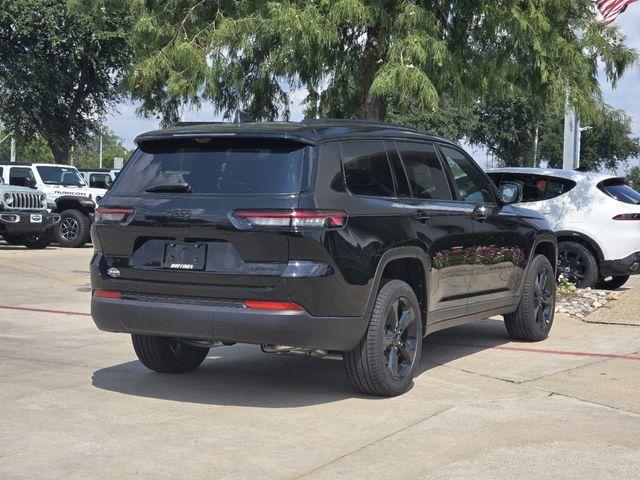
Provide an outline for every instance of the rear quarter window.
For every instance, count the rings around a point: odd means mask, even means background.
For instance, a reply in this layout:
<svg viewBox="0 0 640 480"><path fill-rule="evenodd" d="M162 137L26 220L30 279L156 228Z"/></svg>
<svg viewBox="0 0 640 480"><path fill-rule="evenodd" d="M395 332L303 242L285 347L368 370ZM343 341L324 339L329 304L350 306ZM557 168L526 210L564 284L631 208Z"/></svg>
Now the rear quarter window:
<svg viewBox="0 0 640 480"><path fill-rule="evenodd" d="M625 181L621 179L611 179L603 182L598 186L600 190L609 196L621 202L629 204L638 205L640 204L640 193L636 191L625 183Z"/></svg>
<svg viewBox="0 0 640 480"><path fill-rule="evenodd" d="M383 197L395 197L394 183L386 150L382 140L374 140L372 141L357 141L341 142L342 153L346 187L353 195Z"/></svg>
<svg viewBox="0 0 640 480"><path fill-rule="evenodd" d="M118 194L139 194L154 186L180 184L187 183L191 188L191 192L198 194L233 194L237 195L296 194L306 187L303 177L306 171L306 146L295 142L266 139L245 139L223 140L212 138L208 139L186 139L175 141L155 141L142 144L129 162L125 175L119 176L111 191Z"/></svg>

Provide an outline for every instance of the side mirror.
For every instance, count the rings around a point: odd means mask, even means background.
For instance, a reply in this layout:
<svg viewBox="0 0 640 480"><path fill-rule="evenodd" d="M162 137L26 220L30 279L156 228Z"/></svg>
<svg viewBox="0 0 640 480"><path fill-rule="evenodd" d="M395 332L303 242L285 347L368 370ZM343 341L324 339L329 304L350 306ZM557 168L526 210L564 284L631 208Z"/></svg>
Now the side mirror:
<svg viewBox="0 0 640 480"><path fill-rule="evenodd" d="M28 177L25 181L26 186L30 188L35 189L37 188L37 184L36 180L32 177Z"/></svg>
<svg viewBox="0 0 640 480"><path fill-rule="evenodd" d="M507 182L500 185L500 194L501 200L503 204L510 204L518 202L521 196L521 188L519 184Z"/></svg>

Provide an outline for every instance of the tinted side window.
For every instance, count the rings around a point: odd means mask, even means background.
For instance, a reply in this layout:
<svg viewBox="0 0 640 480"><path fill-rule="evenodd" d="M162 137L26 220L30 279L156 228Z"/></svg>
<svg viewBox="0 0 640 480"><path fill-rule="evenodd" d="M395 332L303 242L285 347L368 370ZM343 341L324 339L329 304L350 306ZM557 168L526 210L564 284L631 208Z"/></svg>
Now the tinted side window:
<svg viewBox="0 0 640 480"><path fill-rule="evenodd" d="M458 191L461 200L468 202L483 203L496 203L492 192L493 188L489 180L487 180L478 166L461 152L452 148L441 146L440 148L452 172Z"/></svg>
<svg viewBox="0 0 640 480"><path fill-rule="evenodd" d="M343 167L345 174L346 187L354 195L389 197L394 197L395 193L392 174L383 141L364 141L342 142Z"/></svg>
<svg viewBox="0 0 640 480"><path fill-rule="evenodd" d="M398 142L397 147L403 162L407 175L413 196L416 198L439 200L451 200L452 197L447 179L446 174L440 162L434 147L428 144L405 142Z"/></svg>
<svg viewBox="0 0 640 480"><path fill-rule="evenodd" d="M33 176L32 172L30 168L25 168L15 167L10 169L10 173L9 180L10 185L26 187L33 181Z"/></svg>
<svg viewBox="0 0 640 480"><path fill-rule="evenodd" d="M576 185L573 181L541 175L510 173L503 173L499 184L507 182L519 184L522 189L522 196L519 202L535 202L552 199L569 191Z"/></svg>
<svg viewBox="0 0 640 480"><path fill-rule="evenodd" d="M634 190L621 180L614 179L614 180L605 181L598 187L608 195L617 200L624 203L636 205L640 205L640 193Z"/></svg>
<svg viewBox="0 0 640 480"><path fill-rule="evenodd" d="M550 177L548 183L545 193L545 200L551 199L566 193L571 190L576 186L576 183L570 180Z"/></svg>
<svg viewBox="0 0 640 480"><path fill-rule="evenodd" d="M110 174L90 174L89 186L92 188L97 188L108 189L112 182Z"/></svg>
<svg viewBox="0 0 640 480"><path fill-rule="evenodd" d="M411 197L411 191L405 170L395 145L393 142L385 142L387 149L389 160L392 166L396 181L396 193L398 197Z"/></svg>

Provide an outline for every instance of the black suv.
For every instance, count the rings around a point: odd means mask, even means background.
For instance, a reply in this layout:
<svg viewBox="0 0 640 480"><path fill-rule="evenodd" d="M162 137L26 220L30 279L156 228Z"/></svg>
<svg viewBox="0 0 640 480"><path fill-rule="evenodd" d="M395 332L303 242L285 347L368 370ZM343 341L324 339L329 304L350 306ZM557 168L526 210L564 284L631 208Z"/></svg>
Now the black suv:
<svg viewBox="0 0 640 480"><path fill-rule="evenodd" d="M135 140L139 147L100 204L92 232L96 252L91 264L93 320L101 330L131 333L136 354L145 366L160 372L188 372L202 363L211 347L241 342L261 345L266 352L291 352L315 355L342 354L349 379L356 388L367 394L389 396L404 393L410 386L420 359L423 336L439 330L495 315L503 315L509 335L518 340L535 341L546 339L554 318L557 242L546 220L537 213L507 205L519 198L519 186L506 183L500 191L461 148L445 139L400 126L357 121L312 121L298 123L190 124L144 134Z"/></svg>

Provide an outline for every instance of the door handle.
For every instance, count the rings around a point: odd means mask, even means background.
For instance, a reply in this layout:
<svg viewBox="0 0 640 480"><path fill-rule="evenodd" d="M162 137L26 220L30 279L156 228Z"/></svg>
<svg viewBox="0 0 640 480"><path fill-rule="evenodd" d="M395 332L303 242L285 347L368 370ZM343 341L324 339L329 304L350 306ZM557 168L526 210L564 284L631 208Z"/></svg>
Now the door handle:
<svg viewBox="0 0 640 480"><path fill-rule="evenodd" d="M478 206L473 212L471 216L473 220L480 221L480 222L485 221L488 217L488 209L484 206Z"/></svg>
<svg viewBox="0 0 640 480"><path fill-rule="evenodd" d="M411 213L411 217L415 220L422 222L425 222L430 219L430 214L427 212L423 210L419 210Z"/></svg>

